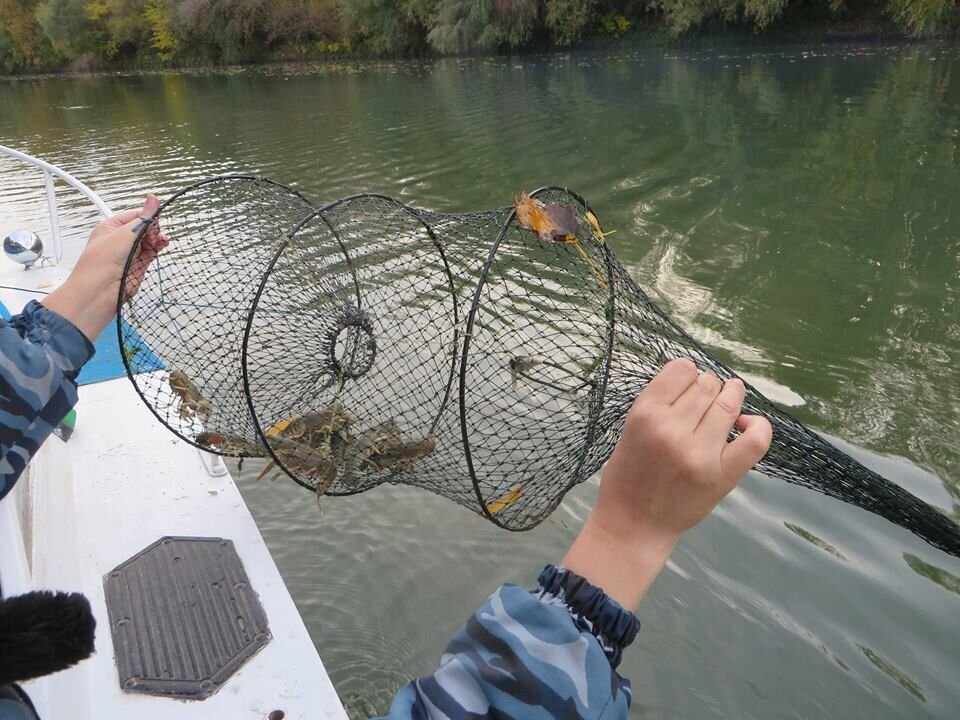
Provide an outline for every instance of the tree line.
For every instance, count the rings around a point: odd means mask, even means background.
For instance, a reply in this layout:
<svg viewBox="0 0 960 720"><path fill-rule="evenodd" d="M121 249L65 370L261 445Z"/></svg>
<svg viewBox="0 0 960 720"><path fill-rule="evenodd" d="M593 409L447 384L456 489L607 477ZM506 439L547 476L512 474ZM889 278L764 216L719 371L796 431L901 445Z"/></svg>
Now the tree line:
<svg viewBox="0 0 960 720"><path fill-rule="evenodd" d="M770 30L795 18L813 18L826 23L869 17L915 37L960 27L959 0L645 0L0 0L0 71L11 72L51 69L245 63L272 59L332 55L405 55L450 54L573 47L587 39L604 36L613 37L651 30L671 37L723 26L758 31Z"/></svg>

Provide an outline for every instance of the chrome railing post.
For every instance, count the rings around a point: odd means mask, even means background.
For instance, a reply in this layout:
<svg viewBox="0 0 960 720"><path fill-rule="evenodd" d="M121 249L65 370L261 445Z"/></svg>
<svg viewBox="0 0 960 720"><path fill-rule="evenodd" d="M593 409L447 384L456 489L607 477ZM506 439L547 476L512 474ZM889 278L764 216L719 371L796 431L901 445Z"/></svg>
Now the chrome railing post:
<svg viewBox="0 0 960 720"><path fill-rule="evenodd" d="M56 194L52 175L47 169L43 170L47 200L50 225L52 237L54 258L57 263L61 261L63 254L63 249L59 221Z"/></svg>

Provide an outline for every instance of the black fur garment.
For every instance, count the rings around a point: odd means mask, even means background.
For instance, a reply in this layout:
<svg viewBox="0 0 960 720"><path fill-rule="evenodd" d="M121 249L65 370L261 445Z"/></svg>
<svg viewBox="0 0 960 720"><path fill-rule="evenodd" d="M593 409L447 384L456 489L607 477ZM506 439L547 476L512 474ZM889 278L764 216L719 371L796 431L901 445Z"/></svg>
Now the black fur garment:
<svg viewBox="0 0 960 720"><path fill-rule="evenodd" d="M83 594L46 591L38 591L0 600L0 685L36 678L63 670L89 657L94 651L95 620L88 600Z"/></svg>

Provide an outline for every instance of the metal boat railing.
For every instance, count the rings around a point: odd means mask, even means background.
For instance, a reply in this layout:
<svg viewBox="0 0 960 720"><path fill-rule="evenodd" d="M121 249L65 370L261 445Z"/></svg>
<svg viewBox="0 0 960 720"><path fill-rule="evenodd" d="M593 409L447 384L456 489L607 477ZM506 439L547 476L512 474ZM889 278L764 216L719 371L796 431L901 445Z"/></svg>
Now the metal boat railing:
<svg viewBox="0 0 960 720"><path fill-rule="evenodd" d="M46 193L49 219L52 237L55 262L59 263L63 255L63 245L59 222L58 207L54 184L55 177L63 181L85 196L100 212L105 217L110 217L113 213L109 206L92 190L82 182L63 170L51 164L32 156L5 146L0 145L0 154L8 156L31 165L41 170L43 174Z"/></svg>

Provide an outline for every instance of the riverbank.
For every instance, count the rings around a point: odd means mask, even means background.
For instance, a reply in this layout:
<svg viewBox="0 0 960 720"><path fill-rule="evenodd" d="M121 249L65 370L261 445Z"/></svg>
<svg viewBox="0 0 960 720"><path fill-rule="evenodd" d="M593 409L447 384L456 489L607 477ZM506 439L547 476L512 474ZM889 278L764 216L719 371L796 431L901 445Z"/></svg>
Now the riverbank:
<svg viewBox="0 0 960 720"><path fill-rule="evenodd" d="M718 0L708 8L699 0L660 0L655 4L608 0L471 0L474 10L461 18L465 0L298 0L253 11L242 2L219 6L224 0L211 0L218 13L202 13L187 0L132 0L129 6L105 5L94 15L71 18L52 9L55 2L71 7L87 0L24 0L20 16L0 4L0 78L102 73L139 73L178 70L204 70L288 62L361 62L484 56L525 55L576 50L626 52L657 47L665 50L855 42L904 42L960 38L960 7L945 7L936 0L819 0L797 3L786 0Z"/></svg>
<svg viewBox="0 0 960 720"><path fill-rule="evenodd" d="M960 38L960 33L953 31L936 33L924 38L913 37L889 23L851 23L827 25L813 23L799 24L761 34L741 30L716 28L712 31L675 37L664 27L643 27L616 38L599 36L588 38L573 48L538 47L532 46L505 51L477 52L453 56L470 58L499 57L526 57L575 52L600 52L621 53L645 50L680 51L705 51L735 48L742 49L775 47L824 46L851 44L901 44L905 45L954 42ZM74 63L66 67L32 72L0 73L1 81L72 77L149 75L172 73L207 73L218 74L244 71L249 68L317 64L334 66L374 67L399 61L429 62L452 56L435 53L424 53L392 55L355 50L348 52L297 52L288 50L269 54L250 62L131 62L108 65L85 63Z"/></svg>

